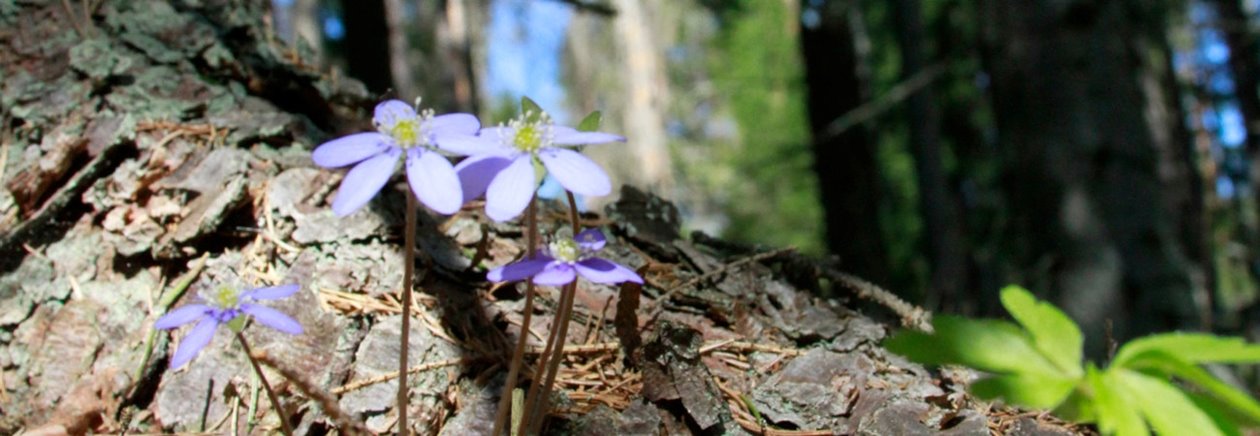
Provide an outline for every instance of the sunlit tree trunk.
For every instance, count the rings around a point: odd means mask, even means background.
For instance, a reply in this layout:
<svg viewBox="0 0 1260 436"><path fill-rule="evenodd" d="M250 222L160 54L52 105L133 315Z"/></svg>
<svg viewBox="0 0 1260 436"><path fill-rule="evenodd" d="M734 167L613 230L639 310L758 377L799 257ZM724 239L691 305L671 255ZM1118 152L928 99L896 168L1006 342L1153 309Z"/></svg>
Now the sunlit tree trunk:
<svg viewBox="0 0 1260 436"><path fill-rule="evenodd" d="M1007 190L1013 218L1012 229L1019 255L1015 261L1028 275L1022 283L1047 294L1083 325L1091 353L1102 355L1106 336L1122 339L1157 330L1198 326L1194 282L1174 224L1176 214L1165 196L1165 189L1177 189L1160 172L1165 146L1177 140L1169 132L1171 97L1152 92L1150 65L1144 61L1154 50L1148 36L1164 29L1163 15L1152 12L1155 5L1137 0L1105 2L1079 1L1010 2L997 0L985 2L986 42L1000 142L1007 157ZM1107 323L1114 322L1114 330L1107 332Z"/></svg>
<svg viewBox="0 0 1260 436"><path fill-rule="evenodd" d="M663 116L669 90L664 74L663 55L664 50L656 39L662 30L651 13L662 8L659 3L639 0L614 0L610 3L617 11L612 23L620 56L625 100L622 114L625 131L633 133L635 139L628 144L631 150L628 155L633 157L635 170L624 174L620 180L638 186L650 188L660 192L668 192L673 184L672 168Z"/></svg>
<svg viewBox="0 0 1260 436"><path fill-rule="evenodd" d="M472 58L472 40L471 33L479 31L473 24L469 9L477 6L468 4L473 0L446 0L442 11L443 19L438 28L437 43L441 61L448 72L451 97L448 105L451 110L476 113L478 104Z"/></svg>

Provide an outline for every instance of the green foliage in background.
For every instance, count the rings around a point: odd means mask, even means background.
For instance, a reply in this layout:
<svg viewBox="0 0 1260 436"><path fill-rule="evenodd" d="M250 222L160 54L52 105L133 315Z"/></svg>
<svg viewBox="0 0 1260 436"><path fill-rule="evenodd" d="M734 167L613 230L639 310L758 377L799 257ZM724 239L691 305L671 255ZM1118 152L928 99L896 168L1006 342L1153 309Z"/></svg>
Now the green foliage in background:
<svg viewBox="0 0 1260 436"><path fill-rule="evenodd" d="M798 44L798 12L783 2L751 0L730 0L720 7L721 30L710 56L714 82L725 97L739 129L738 144L720 144L717 157L732 168L724 186L731 200L726 206L730 220L725 236L733 239L781 246L790 245L810 253L822 253L822 215L813 160L804 95L803 64Z"/></svg>
<svg viewBox="0 0 1260 436"><path fill-rule="evenodd" d="M1075 323L1055 306L1036 299L1025 289L1012 285L1001 291L1001 302L1016 322L972 319L943 315L933 320L933 333L902 331L884 343L887 348L920 363L938 365L964 365L990 374L972 385L972 392L983 399L999 399L1028 408L1051 409L1069 419L1097 423L1103 434L1149 435L1151 431L1168 435L1237 435L1240 427L1254 427L1260 423L1260 402L1209 373L1201 364L1260 363L1260 346L1246 343L1241 339L1202 334L1158 334L1130 341L1120 348L1109 366L1103 369L1082 360L1083 335Z"/></svg>

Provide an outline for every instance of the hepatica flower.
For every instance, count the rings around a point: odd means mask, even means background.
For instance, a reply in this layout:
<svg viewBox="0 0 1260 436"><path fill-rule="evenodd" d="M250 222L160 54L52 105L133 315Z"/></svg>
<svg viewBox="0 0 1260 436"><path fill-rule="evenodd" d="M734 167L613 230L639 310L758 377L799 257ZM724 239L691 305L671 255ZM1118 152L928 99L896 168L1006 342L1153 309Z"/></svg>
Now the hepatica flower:
<svg viewBox="0 0 1260 436"><path fill-rule="evenodd" d="M517 281L532 277L537 285L558 286L570 283L579 275L592 282L604 284L610 284L626 282L643 283L642 278L632 270L613 262L594 256L607 244L604 236L598 229L588 229L578 234L575 238L562 238L551 243L533 258L520 261L490 270L487 276L489 280L497 282Z"/></svg>
<svg viewBox="0 0 1260 436"><path fill-rule="evenodd" d="M376 105L373 122L379 131L348 135L322 144L311 154L315 164L325 168L337 168L354 165L344 178L332 206L333 211L339 216L349 215L369 202L391 178L398 163L405 156L405 171L410 187L420 201L433 210L443 214L454 214L464 202L459 179L448 159L437 152L439 148L460 155L468 154L470 141L475 142L480 123L473 115L460 113L435 116L431 110L417 111L402 101L388 100Z"/></svg>
<svg viewBox="0 0 1260 436"><path fill-rule="evenodd" d="M157 320L154 326L159 329L171 329L193 322L198 322L182 340L170 363L172 369L180 367L198 354L200 350L210 343L219 325L227 324L233 331L239 332L244 326L243 314L252 316L257 322L285 333L296 335L303 332L301 325L295 320L279 311L256 303L257 301L283 298L293 294L301 288L296 283L278 286L254 289L242 292L236 288L229 286L223 286L201 295L204 304L190 304L171 311Z"/></svg>
<svg viewBox="0 0 1260 436"><path fill-rule="evenodd" d="M570 127L555 125L545 113L538 116L527 113L503 126L482 129L478 136L484 140L472 155L455 167L463 187L465 201L486 194L486 215L497 221L505 221L520 215L530 201L538 185L533 162L536 158L564 188L573 193L588 196L602 196L611 193L611 183L606 173L596 163L568 147L617 141L624 142L624 137L608 133L579 131Z"/></svg>

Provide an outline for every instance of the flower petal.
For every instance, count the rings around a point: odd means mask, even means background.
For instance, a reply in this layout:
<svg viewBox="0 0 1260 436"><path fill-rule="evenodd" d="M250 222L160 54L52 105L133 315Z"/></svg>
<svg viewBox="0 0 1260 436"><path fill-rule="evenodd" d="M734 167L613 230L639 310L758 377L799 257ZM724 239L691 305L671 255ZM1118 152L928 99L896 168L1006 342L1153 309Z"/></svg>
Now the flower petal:
<svg viewBox="0 0 1260 436"><path fill-rule="evenodd" d="M574 239L578 244L582 248L589 251L597 251L602 249L606 244L606 239L603 233L599 229L592 228L584 230L574 237Z"/></svg>
<svg viewBox="0 0 1260 436"><path fill-rule="evenodd" d="M346 216L354 212L369 202L390 179L401 151L395 147L390 147L386 151L360 163L350 170L343 180L332 206L333 211L339 216Z"/></svg>
<svg viewBox="0 0 1260 436"><path fill-rule="evenodd" d="M514 161L510 158L493 155L477 155L465 159L458 164L454 168L460 180L463 193L463 202L468 202L485 194L488 187L497 174Z"/></svg>
<svg viewBox="0 0 1260 436"><path fill-rule="evenodd" d="M387 149L392 142L389 137L375 132L352 134L323 143L312 152L312 159L318 166L326 168L337 168L353 164L362 161Z"/></svg>
<svg viewBox="0 0 1260 436"><path fill-rule="evenodd" d="M409 149L405 166L407 178L412 191L421 202L436 212L447 215L453 214L458 211L463 203L463 193L461 187L460 180L450 162L440 154L419 148Z"/></svg>
<svg viewBox="0 0 1260 436"><path fill-rule="evenodd" d="M521 214L525 209L532 198L537 185L532 160L529 155L519 155L491 181L486 192L486 214L495 221L504 221L509 220Z"/></svg>
<svg viewBox="0 0 1260 436"><path fill-rule="evenodd" d="M198 304L190 304L170 311L161 317L155 322L154 327L160 329L171 329L197 320L205 316L211 310L210 306Z"/></svg>
<svg viewBox="0 0 1260 436"><path fill-rule="evenodd" d="M626 282L643 283L642 278L632 270L613 262L600 258L591 258L577 262L574 266L583 277L592 282L604 284L609 284Z"/></svg>
<svg viewBox="0 0 1260 436"><path fill-rule="evenodd" d="M448 135L452 134L467 135L475 135L481 127L479 120L473 115L465 113L452 113L436 116L430 119L427 126L432 134L439 135Z"/></svg>
<svg viewBox="0 0 1260 436"><path fill-rule="evenodd" d="M503 146L499 140L482 136L458 134L435 134L430 137L430 141L435 144L441 149L459 155L491 155L506 156L515 154L515 150L509 147Z"/></svg>
<svg viewBox="0 0 1260 436"><path fill-rule="evenodd" d="M211 342L218 326L218 322L212 317L206 317L190 330L188 334L184 336L171 360L170 365L172 369L179 368L193 358L207 345Z"/></svg>
<svg viewBox="0 0 1260 436"><path fill-rule="evenodd" d="M534 283L539 285L552 286L558 286L570 283L576 278L576 275L573 266L565 263L557 262L551 262L540 272L534 276Z"/></svg>
<svg viewBox="0 0 1260 436"><path fill-rule="evenodd" d="M553 126L552 131L553 136L552 143L559 145L571 145L598 144L610 142L625 142L626 138L622 136L608 133L598 132L587 132L579 131L570 127L562 126Z"/></svg>
<svg viewBox="0 0 1260 436"><path fill-rule="evenodd" d="M297 292L300 288L300 284L287 284L275 286L254 289L244 292L241 296L242 300L248 299L257 300L273 300L287 297Z"/></svg>
<svg viewBox="0 0 1260 436"><path fill-rule="evenodd" d="M398 121L408 119L412 119L416 118L417 114L412 106L400 100L392 99L380 103L375 107L374 112L373 123L379 127L389 130L394 128Z"/></svg>
<svg viewBox="0 0 1260 436"><path fill-rule="evenodd" d="M257 321L262 324L285 333L292 334L300 334L304 331L301 326L297 321L285 314L279 311L266 306L255 304L246 303L240 305L240 310L250 315Z"/></svg>
<svg viewBox="0 0 1260 436"><path fill-rule="evenodd" d="M494 282L508 282L521 280L533 276L541 271L550 263L555 260L545 256L539 256L532 259L524 260L508 264L498 268L493 269L487 273L487 279Z"/></svg>
<svg viewBox="0 0 1260 436"><path fill-rule="evenodd" d="M611 181L601 167L593 161L573 150L551 147L542 150L538 153L540 159L551 174L568 190L576 194L591 196L602 196L611 193Z"/></svg>

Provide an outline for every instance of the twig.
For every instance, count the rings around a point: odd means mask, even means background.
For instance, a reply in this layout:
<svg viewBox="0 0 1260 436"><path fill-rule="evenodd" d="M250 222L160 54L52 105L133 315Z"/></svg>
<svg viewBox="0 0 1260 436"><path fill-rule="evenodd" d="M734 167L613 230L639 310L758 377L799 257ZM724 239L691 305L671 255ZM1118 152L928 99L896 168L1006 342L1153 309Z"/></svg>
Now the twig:
<svg viewBox="0 0 1260 436"><path fill-rule="evenodd" d="M6 171L7 163L11 145L9 141L5 141L0 147L0 182L3 182ZM0 141L4 141L4 138L0 137Z"/></svg>
<svg viewBox="0 0 1260 436"><path fill-rule="evenodd" d="M332 419L341 433L350 435L371 434L360 421L356 420L342 409L335 398L327 391L313 384L295 370L264 352L255 352L251 356L259 362L277 371L304 395L317 403L328 417Z"/></svg>
<svg viewBox="0 0 1260 436"><path fill-rule="evenodd" d="M890 292L860 278L831 268L823 268L822 273L827 277L838 282L854 291L858 297L867 300L883 305L898 315L901 319L903 326L917 329L927 332L932 332L931 319L931 313L923 309L905 301Z"/></svg>
<svg viewBox="0 0 1260 436"><path fill-rule="evenodd" d="M399 372L395 371L370 378L352 382L331 390L330 393L334 395L340 395L344 393L360 389L371 385L388 381L399 377ZM416 373L444 367L471 363L479 359L474 357L472 358L460 358L428 363L410 368L408 369L407 373Z"/></svg>
<svg viewBox="0 0 1260 436"><path fill-rule="evenodd" d="M854 126L865 123L882 114L933 82L947 71L946 67L943 63L929 66L910 78L894 86L883 96L876 100L864 104L847 112L834 120L825 127L816 140L820 142L838 136Z"/></svg>
<svg viewBox="0 0 1260 436"><path fill-rule="evenodd" d="M607 18L612 18L616 16L617 12L615 8L610 5L588 0L552 0L561 3L567 4L573 6L578 12L588 12L603 16Z"/></svg>
<svg viewBox="0 0 1260 436"><path fill-rule="evenodd" d="M751 263L771 258L794 251L796 248L789 247L756 254L725 264L714 270L688 280L669 289L656 299L651 301L649 304L654 306L652 317L655 317L662 309L662 304L670 299L676 293L707 280L721 275L732 269Z"/></svg>
<svg viewBox="0 0 1260 436"><path fill-rule="evenodd" d="M209 254L205 253L194 264L191 269L177 279L173 287L169 293L161 295L158 306L164 315L172 305L182 297L188 288L204 268ZM151 358L158 331L155 327L150 331L145 343L145 347L141 364L137 368L133 378L133 389L138 385Z"/></svg>

